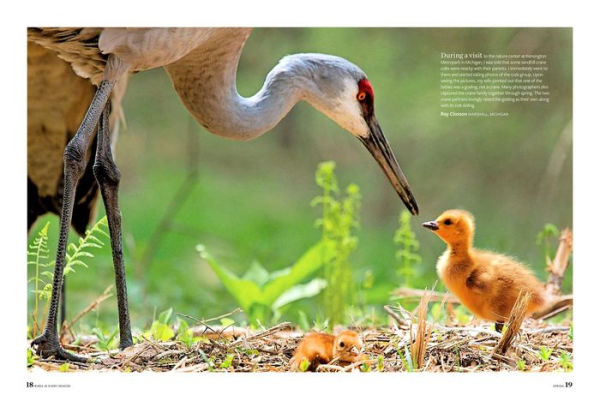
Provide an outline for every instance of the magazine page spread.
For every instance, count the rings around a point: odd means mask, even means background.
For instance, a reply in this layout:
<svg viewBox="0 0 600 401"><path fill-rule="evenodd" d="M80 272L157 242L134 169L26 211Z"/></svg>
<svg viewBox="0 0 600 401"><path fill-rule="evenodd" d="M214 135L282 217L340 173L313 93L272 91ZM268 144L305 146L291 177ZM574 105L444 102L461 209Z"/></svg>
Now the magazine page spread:
<svg viewBox="0 0 600 401"><path fill-rule="evenodd" d="M431 386L431 372L439 383L467 383L475 377L528 382L523 372L539 372L547 390L568 392L574 385L574 359L573 114L573 27L567 27L205 27L54 27L27 26L27 193L26 279L26 313L27 389L38 393L89 388L74 377L156 386L169 380L230 385L228 372L251 387L271 378L251 373L278 372L279 382L302 388L316 378L351 389L351 381L399 383L406 378Z"/></svg>

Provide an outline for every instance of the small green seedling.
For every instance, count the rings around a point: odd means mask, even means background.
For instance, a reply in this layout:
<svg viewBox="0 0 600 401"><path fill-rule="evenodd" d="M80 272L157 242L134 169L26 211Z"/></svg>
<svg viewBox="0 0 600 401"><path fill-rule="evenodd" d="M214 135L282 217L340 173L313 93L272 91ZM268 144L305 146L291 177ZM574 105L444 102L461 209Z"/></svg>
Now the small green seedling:
<svg viewBox="0 0 600 401"><path fill-rule="evenodd" d="M571 340L573 340L573 322L571 322L569 326L569 330L568 335Z"/></svg>
<svg viewBox="0 0 600 401"><path fill-rule="evenodd" d="M211 356L211 358L208 358L206 354L200 349L198 349L198 352L203 359L207 365L209 371L212 372L214 371L214 360Z"/></svg>
<svg viewBox="0 0 600 401"><path fill-rule="evenodd" d="M397 346L396 350L406 371L410 372L414 372L414 367L411 355L408 346L404 346L404 355L402 352Z"/></svg>
<svg viewBox="0 0 600 401"><path fill-rule="evenodd" d="M27 351L27 366L29 367L33 365L38 358L38 357L32 350L28 348Z"/></svg>
<svg viewBox="0 0 600 401"><path fill-rule="evenodd" d="M544 361L548 361L553 351L553 350L546 347L542 346L539 351L538 354L540 358Z"/></svg>
<svg viewBox="0 0 600 401"><path fill-rule="evenodd" d="M565 372L569 372L573 370L573 366L572 362L571 355L564 351L562 351L561 354L560 359L560 363L562 367Z"/></svg>
<svg viewBox="0 0 600 401"><path fill-rule="evenodd" d="M180 341L184 344L189 348L190 348L197 342L202 338L200 337L194 337L192 331L189 327L186 321L179 319L178 318L179 324L176 339Z"/></svg>
<svg viewBox="0 0 600 401"><path fill-rule="evenodd" d="M303 359L299 365L300 371L305 372L309 369L310 365L310 363L307 359Z"/></svg>
<svg viewBox="0 0 600 401"><path fill-rule="evenodd" d="M64 363L59 366L59 371L62 372L69 372L70 367L69 363Z"/></svg>
<svg viewBox="0 0 600 401"><path fill-rule="evenodd" d="M526 365L526 361L522 359L521 359L517 361L517 369L520 371L525 371Z"/></svg>
<svg viewBox="0 0 600 401"><path fill-rule="evenodd" d="M150 330L145 333L145 336L160 341L168 341L175 337L175 333L171 327L170 328L169 322L172 316L173 311L172 307L159 314L158 320L153 321Z"/></svg>
<svg viewBox="0 0 600 401"><path fill-rule="evenodd" d="M253 349L244 349L236 348L239 352L243 352L246 355L251 357L258 356L259 354L259 352L257 350Z"/></svg>
<svg viewBox="0 0 600 401"><path fill-rule="evenodd" d="M100 328L97 327L92 329L92 333L96 335L98 342L94 345L97 349L108 352L111 349L115 348L116 346L114 343L117 337L118 329L119 328L115 328L111 334L107 336L104 333Z"/></svg>
<svg viewBox="0 0 600 401"><path fill-rule="evenodd" d="M365 362L360 365L360 371L363 372L371 372L371 364L366 362Z"/></svg>
<svg viewBox="0 0 600 401"><path fill-rule="evenodd" d="M384 371L384 359L383 355L379 355L377 361L377 371L382 372Z"/></svg>
<svg viewBox="0 0 600 401"><path fill-rule="evenodd" d="M233 354L227 354L226 358L223 361L219 366L220 369L228 369L231 365L235 355Z"/></svg>

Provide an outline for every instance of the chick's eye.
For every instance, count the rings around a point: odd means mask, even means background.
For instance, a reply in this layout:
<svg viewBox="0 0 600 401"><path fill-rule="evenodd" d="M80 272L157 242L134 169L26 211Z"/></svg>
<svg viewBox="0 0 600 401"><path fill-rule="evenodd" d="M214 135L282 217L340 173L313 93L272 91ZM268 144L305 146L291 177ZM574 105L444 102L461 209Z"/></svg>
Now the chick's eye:
<svg viewBox="0 0 600 401"><path fill-rule="evenodd" d="M358 100L362 102L363 101L366 99L366 93L361 91L361 92L358 93L357 98Z"/></svg>
<svg viewBox="0 0 600 401"><path fill-rule="evenodd" d="M339 346L342 348L346 347L345 346L345 344L343 341L339 343Z"/></svg>
<svg viewBox="0 0 600 401"><path fill-rule="evenodd" d="M452 223L451 219L447 219L445 220L444 220L443 224L447 226L451 225Z"/></svg>

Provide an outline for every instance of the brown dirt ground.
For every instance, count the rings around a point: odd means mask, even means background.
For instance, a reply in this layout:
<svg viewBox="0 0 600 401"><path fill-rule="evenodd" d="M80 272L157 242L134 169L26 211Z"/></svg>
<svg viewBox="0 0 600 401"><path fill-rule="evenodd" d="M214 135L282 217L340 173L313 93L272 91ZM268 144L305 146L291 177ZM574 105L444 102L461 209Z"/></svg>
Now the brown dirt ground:
<svg viewBox="0 0 600 401"><path fill-rule="evenodd" d="M411 369L406 360L406 353L415 337L416 325L412 326L413 336L408 329L403 329L396 326L373 328L355 328L363 337L366 362L342 367L335 363L318 367L317 371L371 371L400 372L413 370L436 372L518 371L523 362L525 371L562 371L566 368L561 362L561 354L565 352L572 356L573 346L569 333L569 321L557 325L528 319L523 324L519 333L504 356L492 353L501 335L492 330L489 323L476 323L460 326L433 325L432 333L426 346L423 367ZM132 372L149 371L206 372L289 372L290 359L303 334L286 324L281 324L270 329L255 331L237 327L199 326L193 328L195 335L201 336L201 340L189 347L179 341L160 342L149 340L138 343L122 351L100 352L94 346L94 336L83 336L79 346L63 345L69 350L95 358L94 363L70 363L67 370L63 362L50 359L37 359L28 369L54 371L64 370L73 371L95 370ZM540 356L541 346L552 350L552 354L544 361Z"/></svg>

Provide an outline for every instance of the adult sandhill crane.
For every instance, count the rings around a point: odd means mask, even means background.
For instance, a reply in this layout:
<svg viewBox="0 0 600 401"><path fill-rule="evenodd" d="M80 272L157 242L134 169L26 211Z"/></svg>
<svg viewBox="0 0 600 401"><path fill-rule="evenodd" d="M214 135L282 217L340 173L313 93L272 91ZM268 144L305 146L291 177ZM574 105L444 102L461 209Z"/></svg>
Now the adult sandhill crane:
<svg viewBox="0 0 600 401"><path fill-rule="evenodd" d="M39 216L49 213L60 214L63 195L63 155L65 147L75 134L95 93L95 87L90 80L79 76L74 72L69 63L59 58L55 52L30 41L27 48L28 75L28 135L27 158L28 214L27 223L29 231ZM86 168L76 187L71 225L78 234L84 236L88 224L94 219L96 202L99 193L97 184L92 171L93 159L90 154L96 150L94 140L86 157ZM116 110L120 109L120 101L128 79L123 79L111 97L112 108ZM65 317L65 284L63 283L61 298L61 323ZM111 131L116 130L118 112L111 115ZM113 144L117 135L113 135Z"/></svg>
<svg viewBox="0 0 600 401"><path fill-rule="evenodd" d="M96 154L93 171L100 187L107 214L115 272L121 348L132 345L121 237L121 224L118 200L119 172L113 160L108 142L110 134L107 122L110 114L109 99L115 85L129 73L160 67L165 68L182 102L195 119L213 134L236 140L248 140L258 137L275 126L297 102L304 100L329 117L361 141L379 164L403 202L414 215L418 213L417 203L374 114L374 93L366 74L357 66L340 57L320 54L298 54L284 57L269 73L262 88L253 96L246 98L239 95L236 88L236 72L241 52L252 29L242 28L170 28L38 29L28 29L28 39L57 52L80 76L90 79L98 88L78 131L64 151L64 188L59 239L51 299L45 331L31 343L39 355L85 362L84 357L69 353L60 347L57 335L56 314L64 267L66 240L74 202L74 190L85 169L85 153L89 147L93 131L98 126Z"/></svg>

